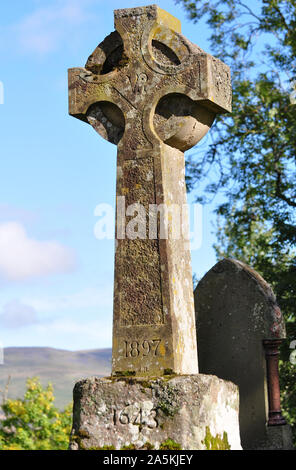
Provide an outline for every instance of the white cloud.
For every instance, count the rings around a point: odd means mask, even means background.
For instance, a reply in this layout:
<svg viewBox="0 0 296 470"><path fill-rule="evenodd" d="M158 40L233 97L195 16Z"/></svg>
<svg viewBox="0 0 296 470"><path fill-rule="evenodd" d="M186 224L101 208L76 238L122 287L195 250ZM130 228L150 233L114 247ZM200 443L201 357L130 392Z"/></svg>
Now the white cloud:
<svg viewBox="0 0 296 470"><path fill-rule="evenodd" d="M92 319L81 318L77 319L70 317L57 318L50 321L40 321L25 328L7 328L5 331L5 337L0 338L4 347L15 346L29 346L52 347L59 349L79 350L109 348L112 344L112 316L102 315L98 315Z"/></svg>
<svg viewBox="0 0 296 470"><path fill-rule="evenodd" d="M7 222L0 224L0 275L5 279L16 281L53 274L66 272L74 270L75 265L75 257L71 250L55 241L40 241L29 238L23 226L17 222Z"/></svg>
<svg viewBox="0 0 296 470"><path fill-rule="evenodd" d="M82 23L87 21L91 16L87 11L88 6L92 4L95 0L57 0L50 2L50 6L43 6L36 9L32 12L24 17L16 24L12 27L19 42L23 50L43 54L53 51L60 45L67 41L71 41L75 32L75 28Z"/></svg>
<svg viewBox="0 0 296 470"><path fill-rule="evenodd" d="M40 312L52 313L53 312L63 312L69 310L84 310L94 308L98 310L103 308L112 313L113 299L113 286L110 282L110 285L94 287L88 287L76 292L60 296L44 297L38 298L26 297L21 300L27 304L31 305Z"/></svg>
<svg viewBox="0 0 296 470"><path fill-rule="evenodd" d="M38 212L36 211L32 211L20 208L16 206L14 206L10 204L0 203L0 221L2 222L6 222L10 220L18 220L25 223L31 223L35 221L39 216Z"/></svg>
<svg viewBox="0 0 296 470"><path fill-rule="evenodd" d="M73 319L59 319L47 324L37 324L34 328L38 336L39 345L41 341L45 344L49 344L48 338L51 338L51 343L56 347L65 348L65 345L69 345L69 349L75 350L84 349L103 348L110 347L112 343L112 320L111 316L109 319L100 318L90 321L85 321L83 318L80 322Z"/></svg>
<svg viewBox="0 0 296 470"><path fill-rule="evenodd" d="M3 327L8 328L20 328L32 325L38 323L37 315L35 309L31 306L23 303L16 299L11 301L4 305L0 314L0 323Z"/></svg>
<svg viewBox="0 0 296 470"><path fill-rule="evenodd" d="M43 323L39 322L28 329L28 335L30 339L24 338L21 330L14 331L13 339L18 342L13 344L27 345L44 346L48 346L63 349L78 350L108 348L112 346L112 318L104 317L101 316L96 319L86 321L85 319L77 320L69 318L63 318L57 319L51 322Z"/></svg>

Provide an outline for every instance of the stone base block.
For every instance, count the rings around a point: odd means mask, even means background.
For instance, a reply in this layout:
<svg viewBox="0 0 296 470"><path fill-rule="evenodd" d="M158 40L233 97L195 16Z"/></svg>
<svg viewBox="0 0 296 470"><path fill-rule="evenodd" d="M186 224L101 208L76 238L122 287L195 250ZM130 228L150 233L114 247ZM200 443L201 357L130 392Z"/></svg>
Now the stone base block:
<svg viewBox="0 0 296 470"><path fill-rule="evenodd" d="M93 377L76 383L74 390L73 426L69 448L73 450L104 449L165 449L186 450L227 449L236 450L241 449L238 418L239 404L238 388L234 384L211 375L198 374L183 376L170 376L159 378L141 378L137 377L115 378L101 378Z"/></svg>

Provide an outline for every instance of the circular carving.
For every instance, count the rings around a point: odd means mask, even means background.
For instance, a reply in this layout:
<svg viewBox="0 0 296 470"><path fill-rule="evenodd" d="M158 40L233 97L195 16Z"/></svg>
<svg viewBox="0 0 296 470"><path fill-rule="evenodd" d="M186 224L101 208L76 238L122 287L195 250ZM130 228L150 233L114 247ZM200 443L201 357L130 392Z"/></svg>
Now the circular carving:
<svg viewBox="0 0 296 470"><path fill-rule="evenodd" d="M163 43L155 39L152 39L152 47L153 55L158 63L160 63L164 65L174 65L172 66L180 65L180 61L178 57L175 53L170 47Z"/></svg>
<svg viewBox="0 0 296 470"><path fill-rule="evenodd" d="M123 56L123 44L122 44L117 47L107 56L100 73L102 75L109 73L114 70L116 69L116 68L119 64Z"/></svg>
<svg viewBox="0 0 296 470"><path fill-rule="evenodd" d="M156 107L153 122L154 128L159 138L168 145L179 149L184 152L198 143L210 129L215 117L215 113L205 108L200 104L192 100L185 95L177 93L171 93L161 98Z"/></svg>
<svg viewBox="0 0 296 470"><path fill-rule="evenodd" d="M104 75L111 72L115 70L123 58L123 54L124 48L122 39L120 35L117 31L114 31L103 40L89 57L85 66L85 68L93 73L97 74Z"/></svg>
<svg viewBox="0 0 296 470"><path fill-rule="evenodd" d="M171 74L178 73L186 67L190 58L190 43L180 34L162 25L155 24L151 29L151 24L148 24L142 36L141 47L143 57L148 66L153 70L160 73Z"/></svg>
<svg viewBox="0 0 296 470"><path fill-rule="evenodd" d="M86 114L87 120L98 133L105 139L112 143L117 145L121 138L124 132L125 125L125 121L124 116L120 108L113 103L105 101L101 101L91 105Z"/></svg>

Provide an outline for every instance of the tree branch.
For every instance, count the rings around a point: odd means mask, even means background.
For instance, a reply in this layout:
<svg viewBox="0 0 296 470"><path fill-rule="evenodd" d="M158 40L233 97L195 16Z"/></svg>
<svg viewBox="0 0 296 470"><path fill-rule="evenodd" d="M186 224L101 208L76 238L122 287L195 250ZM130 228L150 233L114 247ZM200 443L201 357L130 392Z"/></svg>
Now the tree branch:
<svg viewBox="0 0 296 470"><path fill-rule="evenodd" d="M240 1L237 0L237 4L238 4L247 10L248 10L249 14L255 18L261 23L261 18L256 15L249 7Z"/></svg>
<svg viewBox="0 0 296 470"><path fill-rule="evenodd" d="M283 14L278 6L274 5L274 7L275 11L279 14L285 26L285 27L289 33L290 34L295 32L293 30L292 32L288 24L287 23L285 18Z"/></svg>
<svg viewBox="0 0 296 470"><path fill-rule="evenodd" d="M292 207L296 207L296 202L294 201L290 198L284 195L281 190L282 178L282 172L278 169L275 170L277 175L276 180L276 188L275 193L276 197L277 197L285 202L290 206Z"/></svg>

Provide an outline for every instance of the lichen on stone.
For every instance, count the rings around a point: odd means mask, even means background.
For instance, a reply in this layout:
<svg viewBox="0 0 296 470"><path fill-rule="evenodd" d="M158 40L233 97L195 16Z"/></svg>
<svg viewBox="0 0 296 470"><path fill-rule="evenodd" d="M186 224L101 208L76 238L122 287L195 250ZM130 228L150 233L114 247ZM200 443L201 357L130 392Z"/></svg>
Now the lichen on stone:
<svg viewBox="0 0 296 470"><path fill-rule="evenodd" d="M179 411L180 407L178 392L178 390L168 383L164 383L160 381L157 381L153 388L155 395L157 399L157 407L167 416L172 417Z"/></svg>

